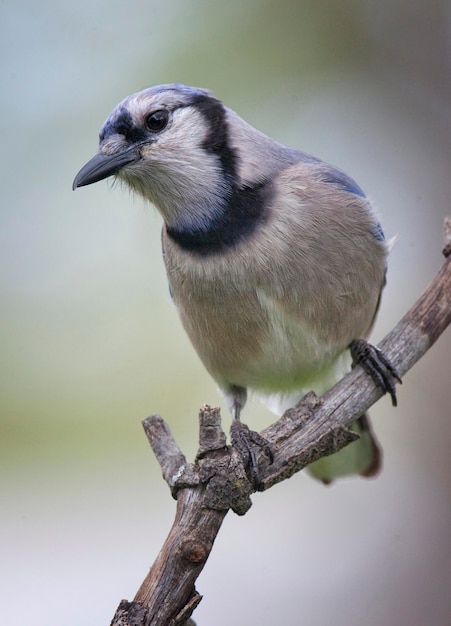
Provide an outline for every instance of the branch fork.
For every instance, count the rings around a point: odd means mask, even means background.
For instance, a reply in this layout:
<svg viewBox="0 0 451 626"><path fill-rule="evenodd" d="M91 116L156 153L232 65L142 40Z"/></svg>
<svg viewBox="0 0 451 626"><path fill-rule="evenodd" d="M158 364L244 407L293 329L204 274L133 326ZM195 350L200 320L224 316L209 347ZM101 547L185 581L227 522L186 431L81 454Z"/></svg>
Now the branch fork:
<svg viewBox="0 0 451 626"><path fill-rule="evenodd" d="M195 581L205 565L224 518L229 509L242 516L250 509L253 487L247 477L240 454L226 444L226 437L222 429L219 408L204 405L199 412L200 428L199 451L193 464L188 462L173 438L167 425L158 414L145 419L143 425L150 444L160 464L164 478L177 502L175 520L163 547L132 602L121 601L110 626L194 626L190 616L202 598L195 589ZM317 459L337 451L355 439L357 435L347 427L381 397L382 392L358 365L320 399L312 391L277 421L261 433L274 451L274 460L271 465L262 450L255 450L261 481L259 489L264 490L289 477ZM419 360L451 323L451 216L445 219L445 262L426 290L403 318L378 346L402 376Z"/></svg>

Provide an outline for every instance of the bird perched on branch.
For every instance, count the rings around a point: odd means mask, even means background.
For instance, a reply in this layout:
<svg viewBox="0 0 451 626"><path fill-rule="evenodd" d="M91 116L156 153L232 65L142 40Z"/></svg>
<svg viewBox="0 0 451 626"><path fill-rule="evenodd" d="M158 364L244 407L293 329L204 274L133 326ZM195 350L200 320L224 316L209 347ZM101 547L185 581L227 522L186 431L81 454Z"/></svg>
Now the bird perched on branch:
<svg viewBox="0 0 451 626"><path fill-rule="evenodd" d="M271 455L267 444L240 422L240 414L246 402L247 390L254 391L278 412L293 405L311 388L320 394L331 387L350 367L349 349L355 362L360 362L396 405L395 382L400 377L382 353L365 341L375 319L385 281L388 246L377 217L362 189L344 172L312 156L279 143L253 128L206 90L177 84L156 86L127 97L111 112L100 133L99 151L80 171L73 182L73 189L114 176L155 205L163 217L162 247L170 288L184 327L200 358L225 395L234 420L232 441L244 455L253 460L253 445L260 445ZM365 415L353 425L362 437L343 450L310 466L312 473L326 482L346 473L375 474L379 466L379 450Z"/></svg>

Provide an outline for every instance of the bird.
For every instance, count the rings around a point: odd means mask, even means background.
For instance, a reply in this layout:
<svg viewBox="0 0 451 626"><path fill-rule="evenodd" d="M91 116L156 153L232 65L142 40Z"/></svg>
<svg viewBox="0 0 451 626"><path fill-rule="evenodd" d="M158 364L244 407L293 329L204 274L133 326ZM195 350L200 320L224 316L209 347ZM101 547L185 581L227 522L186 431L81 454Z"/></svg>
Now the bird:
<svg viewBox="0 0 451 626"><path fill-rule="evenodd" d="M396 382L401 382L399 374L382 352L367 341L377 314L386 277L390 243L385 238L376 210L359 185L342 170L309 154L276 141L247 123L206 89L177 84L153 86L124 98L111 112L100 131L98 152L80 170L73 181L73 189L113 177L154 205L162 216L162 250L170 291L183 326L200 359L224 395L232 416L232 441L246 460L256 489L261 488L253 447L260 446L272 462L273 451L264 439L241 422L241 415L250 391L279 415L313 389L319 395L332 387L354 364L360 364L396 405ZM327 484L341 475L356 474L369 477L378 474L382 454L367 415L363 415L351 426L361 437L344 449L309 466L311 474Z"/></svg>

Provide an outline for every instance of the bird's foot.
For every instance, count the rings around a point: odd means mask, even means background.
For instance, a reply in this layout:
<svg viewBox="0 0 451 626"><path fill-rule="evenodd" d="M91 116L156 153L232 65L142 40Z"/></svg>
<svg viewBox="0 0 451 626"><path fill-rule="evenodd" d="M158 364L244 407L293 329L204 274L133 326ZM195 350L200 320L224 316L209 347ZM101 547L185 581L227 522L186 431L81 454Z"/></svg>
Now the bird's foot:
<svg viewBox="0 0 451 626"><path fill-rule="evenodd" d="M232 444L242 457L244 466L247 472L249 472L252 484L256 491L262 490L263 486L259 473L256 455L254 446L261 448L268 459L271 465L274 458L273 450L267 440L258 433L249 429L247 425L242 423L239 419L234 419L232 423L230 431Z"/></svg>
<svg viewBox="0 0 451 626"><path fill-rule="evenodd" d="M370 375L377 386L385 393L390 393L393 406L397 406L396 387L396 382L402 383L401 377L395 368L380 349L363 339L353 340L349 346L354 365L361 365L365 372Z"/></svg>

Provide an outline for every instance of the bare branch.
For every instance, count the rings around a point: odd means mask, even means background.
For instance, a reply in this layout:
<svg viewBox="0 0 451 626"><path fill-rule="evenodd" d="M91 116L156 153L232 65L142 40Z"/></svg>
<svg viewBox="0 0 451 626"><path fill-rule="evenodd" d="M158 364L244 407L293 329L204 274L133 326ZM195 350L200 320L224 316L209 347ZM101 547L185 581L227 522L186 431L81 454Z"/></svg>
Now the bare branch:
<svg viewBox="0 0 451 626"><path fill-rule="evenodd" d="M223 520L229 509L241 515L249 509L252 487L247 478L240 457L233 448L228 448L221 426L219 409L206 406L200 410L200 447L195 463L188 463L172 437L169 428L159 415L144 419L145 432L163 470L163 475L177 501L175 520L161 551L132 602L122 601L110 626L182 626L195 625L189 617L202 598L194 588L195 581L205 564ZM257 453L262 488L266 489L287 478L319 458L341 449L357 436L347 427L381 397L382 393L360 367L356 367L320 399L312 392L262 433L275 450L275 458L271 466L263 453ZM425 292L379 346L403 376L429 349L451 322L451 217L445 221L445 262Z"/></svg>

